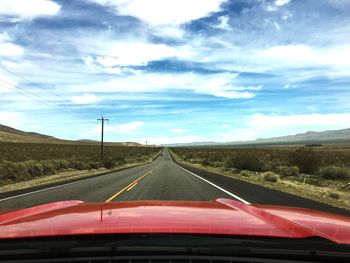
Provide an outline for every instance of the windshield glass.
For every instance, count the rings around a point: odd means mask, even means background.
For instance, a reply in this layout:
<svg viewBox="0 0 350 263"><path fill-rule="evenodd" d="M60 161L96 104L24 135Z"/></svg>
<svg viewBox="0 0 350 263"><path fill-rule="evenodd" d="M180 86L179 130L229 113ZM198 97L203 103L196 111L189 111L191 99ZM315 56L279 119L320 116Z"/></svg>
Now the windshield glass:
<svg viewBox="0 0 350 263"><path fill-rule="evenodd" d="M338 0L103 0L0 0L0 238L42 235L146 232L269 236L283 238L323 238L335 243L350 244L350 2Z"/></svg>

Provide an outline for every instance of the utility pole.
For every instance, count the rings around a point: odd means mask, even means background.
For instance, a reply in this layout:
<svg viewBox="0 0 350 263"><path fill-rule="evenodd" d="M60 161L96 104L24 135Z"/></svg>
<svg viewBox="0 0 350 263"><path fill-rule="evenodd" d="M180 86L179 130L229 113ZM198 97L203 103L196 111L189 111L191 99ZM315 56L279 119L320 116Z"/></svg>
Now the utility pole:
<svg viewBox="0 0 350 263"><path fill-rule="evenodd" d="M97 119L97 121L101 121L101 126L102 124L101 129L101 159L103 159L104 151L103 147L104 145L103 146L104 140L104 123L109 121L109 119L107 119L102 116L101 119Z"/></svg>

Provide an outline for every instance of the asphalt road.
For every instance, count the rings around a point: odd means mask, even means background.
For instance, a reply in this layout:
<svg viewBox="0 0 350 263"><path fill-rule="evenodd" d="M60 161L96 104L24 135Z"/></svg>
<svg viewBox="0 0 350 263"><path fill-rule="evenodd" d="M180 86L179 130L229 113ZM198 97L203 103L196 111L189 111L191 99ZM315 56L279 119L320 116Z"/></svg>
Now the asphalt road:
<svg viewBox="0 0 350 263"><path fill-rule="evenodd" d="M115 202L129 200L212 200L218 198L229 198L248 203L280 205L303 207L341 214L350 216L350 212L300 197L241 181L188 167L182 168L172 160L167 150L164 150L163 156L159 156L155 161L149 164L82 180L62 184L29 189L10 193L0 193L0 212L12 209L23 208L53 202L67 200L81 200L87 202Z"/></svg>

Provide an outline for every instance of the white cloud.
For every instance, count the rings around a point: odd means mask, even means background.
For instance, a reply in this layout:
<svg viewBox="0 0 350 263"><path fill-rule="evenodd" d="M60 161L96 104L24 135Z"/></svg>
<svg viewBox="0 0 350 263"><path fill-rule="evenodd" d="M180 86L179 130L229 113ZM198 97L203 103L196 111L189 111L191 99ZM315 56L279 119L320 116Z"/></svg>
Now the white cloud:
<svg viewBox="0 0 350 263"><path fill-rule="evenodd" d="M278 7L275 5L268 5L266 8L266 10L271 12L274 11L278 10Z"/></svg>
<svg viewBox="0 0 350 263"><path fill-rule="evenodd" d="M232 84L233 80L239 75L235 74L216 74L218 75L202 77L204 81L202 81L199 79L195 79L195 86L189 87L189 88L198 93L209 94L217 97L221 97L233 99L238 99L251 98L255 96L255 93L251 92L251 90L259 90L262 86L256 87L238 87Z"/></svg>
<svg viewBox="0 0 350 263"><path fill-rule="evenodd" d="M191 58L195 55L197 51L189 45L184 45L175 47L163 44L154 44L142 39L137 39L118 41L107 39L97 39L93 43L85 46L79 43L89 43L82 40L75 45L81 50L82 53L87 53L98 54L95 56L86 56L82 57L83 63L88 66L89 69L95 70L99 68L103 71L103 68L132 66L138 66L147 65L148 62L172 58L182 59L186 60ZM107 56L104 54L110 54Z"/></svg>
<svg viewBox="0 0 350 263"><path fill-rule="evenodd" d="M106 123L104 127L104 131L105 133L108 137L106 138L111 138L111 136L116 135L113 137L118 137L118 135L129 135L138 134L141 127L144 126L144 122L140 121L134 121L132 122L124 123L115 125L111 125L111 123ZM87 138L96 137L100 136L101 132L101 125L96 125L95 127L87 131L81 132L78 136L81 138ZM140 140L132 140L137 142Z"/></svg>
<svg viewBox="0 0 350 263"><path fill-rule="evenodd" d="M108 56L99 56L95 58L91 56L86 56L81 58L87 69L94 73L105 73L117 75L133 74L137 74L141 72L141 70L137 70L130 67L119 65L119 61L117 58Z"/></svg>
<svg viewBox="0 0 350 263"><path fill-rule="evenodd" d="M276 6L282 6L287 4L292 0L276 0L275 3Z"/></svg>
<svg viewBox="0 0 350 263"><path fill-rule="evenodd" d="M0 43L0 56L20 56L22 55L24 51L23 48L18 45L11 43L6 42L4 43Z"/></svg>
<svg viewBox="0 0 350 263"><path fill-rule="evenodd" d="M89 104L94 103L100 101L100 99L96 96L94 94L90 94L86 93L80 96L72 96L70 99L72 103L77 104Z"/></svg>
<svg viewBox="0 0 350 263"><path fill-rule="evenodd" d="M229 16L222 16L218 17L218 20L219 24L213 27L220 29L227 30L232 30L228 22L229 22Z"/></svg>
<svg viewBox="0 0 350 263"><path fill-rule="evenodd" d="M177 134L181 134L189 132L189 130L185 129L178 128L174 128L169 130L172 131L170 132Z"/></svg>
<svg viewBox="0 0 350 263"><path fill-rule="evenodd" d="M25 119L22 113L16 112L0 111L0 124L1 124L15 128L19 129L21 128L23 124Z"/></svg>
<svg viewBox="0 0 350 263"><path fill-rule="evenodd" d="M118 133L127 134L131 134L137 132L144 124L144 122L140 121L133 121L135 122L131 122L123 124L116 125L114 128L112 126L112 130L117 132Z"/></svg>
<svg viewBox="0 0 350 263"><path fill-rule="evenodd" d="M264 57L281 60L286 60L290 62L295 61L305 62L306 61L314 61L315 59L315 55L311 47L306 45L299 44L297 45L286 45L274 46L266 49L262 51L261 55Z"/></svg>
<svg viewBox="0 0 350 263"><path fill-rule="evenodd" d="M110 6L114 7L119 15L132 16L144 21L153 26L166 25L179 25L207 16L212 13L221 11L220 5L227 0L208 0L204 1L200 0L147 0L149 1L141 0L89 0L105 6Z"/></svg>
<svg viewBox="0 0 350 263"><path fill-rule="evenodd" d="M331 64L341 66L350 66L350 45L345 45L343 46L338 46L325 51L321 52L318 55L318 59L320 63Z"/></svg>
<svg viewBox="0 0 350 263"><path fill-rule="evenodd" d="M9 35L5 30L4 32L0 33L0 43L11 41L11 37Z"/></svg>
<svg viewBox="0 0 350 263"><path fill-rule="evenodd" d="M107 67L102 70L105 72L111 74L120 75L124 74L124 71L120 68L111 67Z"/></svg>
<svg viewBox="0 0 350 263"><path fill-rule="evenodd" d="M140 65L146 65L150 61L154 61L169 58L175 57L180 58L189 58L192 53L184 47L171 47L164 44L156 44L137 42L129 42L119 42L114 44L110 50L109 54L113 54L114 58L106 57L102 58L98 58L98 62L103 66L113 66L117 65L121 66Z"/></svg>
<svg viewBox="0 0 350 263"><path fill-rule="evenodd" d="M52 1L46 0L29 0L31 1L25 0L26 1L20 0L0 0L0 20L3 19L1 16L10 16L15 17L15 20L30 19L37 17L46 16L50 16L55 15L60 11L60 6L56 3Z"/></svg>
<svg viewBox="0 0 350 263"><path fill-rule="evenodd" d="M105 92L157 92L174 89L177 90L181 89L203 94L233 99L238 99L251 98L255 96L255 91L260 90L262 86L253 86L243 87L234 85L234 80L237 74L228 74L226 73L210 75L203 75L192 73L180 73L176 74L162 73L145 73L126 76L109 81L92 83L92 84L80 86L76 85L69 86L71 90L77 92L92 92L96 91Z"/></svg>
<svg viewBox="0 0 350 263"><path fill-rule="evenodd" d="M180 39L181 38L185 35L185 33L184 29L180 28L182 27L178 25L161 25L159 26L151 27L150 32L151 30L152 34L163 37Z"/></svg>
<svg viewBox="0 0 350 263"><path fill-rule="evenodd" d="M290 0L275 0L275 2L271 4L267 5L266 10L272 12L272 11L276 11L281 7L285 5L286 5L292 1Z"/></svg>
<svg viewBox="0 0 350 263"><path fill-rule="evenodd" d="M350 71L350 45L339 45L326 48L317 48L302 44L297 44L293 45L282 45L274 46L254 53L257 60L264 61L267 69L271 64L270 69L283 67L288 68L293 68L318 67L318 70L312 72L311 70L300 72L304 75L309 75L305 77L301 76L301 79L305 79L310 77L322 75L330 76L336 76L347 75ZM266 67L262 64L261 66Z"/></svg>
<svg viewBox="0 0 350 263"><path fill-rule="evenodd" d="M0 56L8 57L21 56L24 52L23 48L20 46L10 42L13 40L7 32L3 32L1 33L0 34Z"/></svg>
<svg viewBox="0 0 350 263"><path fill-rule="evenodd" d="M112 67L119 64L119 59L116 57L111 57L106 56L102 57L98 57L96 58L96 62L105 67ZM88 63L92 63L91 58L92 60L91 56L90 59L86 62Z"/></svg>
<svg viewBox="0 0 350 263"><path fill-rule="evenodd" d="M82 60L85 65L90 66L94 65L94 58L91 56L85 56L87 57L82 57Z"/></svg>
<svg viewBox="0 0 350 263"><path fill-rule="evenodd" d="M228 0L165 0L116 0L87 0L110 8L114 8L118 15L132 16L137 18L146 23L150 32L155 35L170 38L182 38L186 32L182 27L182 25L194 20L209 16L213 13L221 11L221 4Z"/></svg>

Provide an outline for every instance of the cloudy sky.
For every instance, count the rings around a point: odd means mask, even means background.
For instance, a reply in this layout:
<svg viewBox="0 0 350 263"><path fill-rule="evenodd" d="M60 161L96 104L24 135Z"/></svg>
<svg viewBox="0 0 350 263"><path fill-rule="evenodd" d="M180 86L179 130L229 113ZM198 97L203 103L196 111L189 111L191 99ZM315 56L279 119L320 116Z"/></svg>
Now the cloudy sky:
<svg viewBox="0 0 350 263"><path fill-rule="evenodd" d="M234 141L293 134L310 130L317 131L350 127L350 1L344 0L103 0L0 0L0 123L24 130L39 132L67 139L99 139L99 128L96 119L103 115L110 120L106 130L106 139L110 141L148 141L155 144L200 141Z"/></svg>

